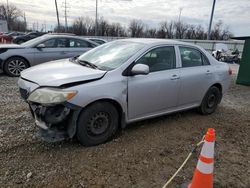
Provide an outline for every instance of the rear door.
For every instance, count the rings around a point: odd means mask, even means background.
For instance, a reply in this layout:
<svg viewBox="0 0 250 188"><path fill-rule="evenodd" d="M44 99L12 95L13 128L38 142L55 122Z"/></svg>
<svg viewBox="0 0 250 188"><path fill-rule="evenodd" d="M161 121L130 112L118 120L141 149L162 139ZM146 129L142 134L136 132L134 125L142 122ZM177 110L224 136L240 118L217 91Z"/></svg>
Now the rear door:
<svg viewBox="0 0 250 188"><path fill-rule="evenodd" d="M128 115L130 120L153 115L163 113L167 110L176 106L179 92L179 69L176 68L176 55L174 46L162 46L153 49L144 54L140 59L136 61L136 64L145 64L149 66L150 73L147 75L143 75L129 76L128 81Z"/></svg>
<svg viewBox="0 0 250 188"><path fill-rule="evenodd" d="M181 83L180 92L180 98L178 102L178 106L182 106L186 107L190 106L197 105L200 103L204 96L207 90L210 86L212 84L213 76L213 69L205 55L198 49L192 47L186 46L179 46L180 57L182 66L180 69L180 85Z"/></svg>
<svg viewBox="0 0 250 188"><path fill-rule="evenodd" d="M71 57L72 57L83 54L85 52L93 48L94 46L95 48L95 45L83 39L84 40L72 38L68 38L68 45L69 43L68 47L66 51L66 56L70 58Z"/></svg>

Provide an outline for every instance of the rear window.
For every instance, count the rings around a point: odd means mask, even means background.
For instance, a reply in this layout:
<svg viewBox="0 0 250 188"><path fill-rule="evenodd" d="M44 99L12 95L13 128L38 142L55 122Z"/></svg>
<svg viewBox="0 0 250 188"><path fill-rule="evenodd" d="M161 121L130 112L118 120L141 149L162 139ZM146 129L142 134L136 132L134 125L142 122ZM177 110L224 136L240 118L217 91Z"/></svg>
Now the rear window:
<svg viewBox="0 0 250 188"><path fill-rule="evenodd" d="M187 47L179 47L180 53L181 55L182 67L192 67L199 66L208 65L210 64L207 58L198 50L193 48Z"/></svg>

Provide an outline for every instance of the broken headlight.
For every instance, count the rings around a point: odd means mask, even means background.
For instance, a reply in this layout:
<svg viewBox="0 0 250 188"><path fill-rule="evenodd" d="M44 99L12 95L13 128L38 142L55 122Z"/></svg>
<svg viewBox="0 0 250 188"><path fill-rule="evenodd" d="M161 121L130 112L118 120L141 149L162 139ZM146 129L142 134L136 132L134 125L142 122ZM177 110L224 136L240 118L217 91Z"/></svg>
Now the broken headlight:
<svg viewBox="0 0 250 188"><path fill-rule="evenodd" d="M28 101L29 101L42 104L56 104L64 102L73 98L77 93L77 91L66 91L61 89L53 88L40 88L31 93L29 97L28 96Z"/></svg>

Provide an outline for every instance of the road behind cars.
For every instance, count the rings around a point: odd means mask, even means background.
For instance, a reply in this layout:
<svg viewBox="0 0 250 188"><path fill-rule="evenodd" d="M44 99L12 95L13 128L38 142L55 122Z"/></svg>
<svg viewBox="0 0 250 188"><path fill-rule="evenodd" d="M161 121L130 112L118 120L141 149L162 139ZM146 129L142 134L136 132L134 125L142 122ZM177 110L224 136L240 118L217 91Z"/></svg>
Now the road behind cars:
<svg viewBox="0 0 250 188"><path fill-rule="evenodd" d="M19 97L17 83L17 78L11 78L4 76L0 76L0 181L1 187L124 187L161 187L169 177L173 174L183 161L193 145L201 139L208 127L215 127L217 134L217 138L215 162L215 182L214 187L249 187L250 181L249 160L250 156L249 149L250 120L249 116L250 110L250 88L233 84L223 99L222 103L214 114L207 116L198 115L195 111L189 111L166 116L129 125L116 139L108 143L94 147L87 148L80 146L75 140L62 143L49 144L39 140L34 136L35 127L27 106ZM197 161L198 151L196 157L193 157L176 178L172 185L174 187L191 179ZM31 172L30 179L26 176Z"/></svg>

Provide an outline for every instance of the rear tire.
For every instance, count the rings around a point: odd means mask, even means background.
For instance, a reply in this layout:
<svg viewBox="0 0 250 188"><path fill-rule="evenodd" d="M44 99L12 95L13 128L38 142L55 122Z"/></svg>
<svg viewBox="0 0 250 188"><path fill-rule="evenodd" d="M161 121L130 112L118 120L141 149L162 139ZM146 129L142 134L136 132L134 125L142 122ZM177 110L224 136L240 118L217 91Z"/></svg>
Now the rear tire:
<svg viewBox="0 0 250 188"><path fill-rule="evenodd" d="M78 140L82 145L87 146L92 146L100 144L105 142L109 140L113 137L116 132L118 128L119 119L119 115L117 110L111 103L105 102L96 102L85 109L80 115L78 120L77 129L76 135Z"/></svg>
<svg viewBox="0 0 250 188"><path fill-rule="evenodd" d="M199 113L203 114L204 115L212 114L216 109L221 100L222 96L222 94L219 88L214 86L210 87L202 101L202 102L199 108L198 109Z"/></svg>
<svg viewBox="0 0 250 188"><path fill-rule="evenodd" d="M20 76L20 72L29 67L28 63L24 58L18 57L11 57L13 58L9 58L4 64L4 71L7 75L12 77L16 77Z"/></svg>

